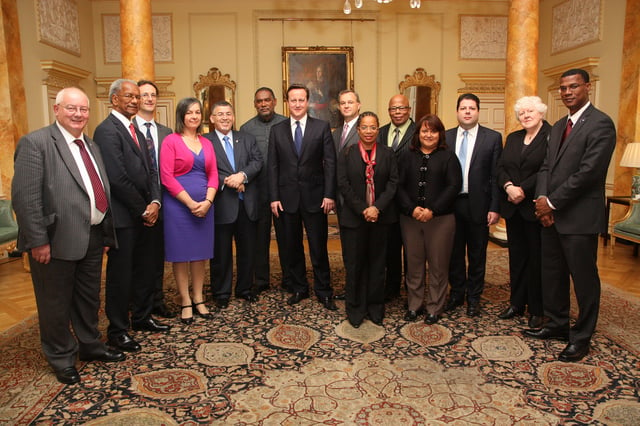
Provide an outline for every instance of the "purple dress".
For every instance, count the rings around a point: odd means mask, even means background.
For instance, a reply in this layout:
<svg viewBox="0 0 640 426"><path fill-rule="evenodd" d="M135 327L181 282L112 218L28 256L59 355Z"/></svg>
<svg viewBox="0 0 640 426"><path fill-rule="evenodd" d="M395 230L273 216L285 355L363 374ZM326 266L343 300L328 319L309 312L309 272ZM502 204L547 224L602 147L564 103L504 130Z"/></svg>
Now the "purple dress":
<svg viewBox="0 0 640 426"><path fill-rule="evenodd" d="M168 262L182 262L204 260L213 258L214 248L214 206L211 207L204 218L195 217L186 206L164 190L163 197L165 248L165 257ZM207 177L205 169L204 149L197 155L193 153L194 161L192 169L187 173L176 178L193 200L204 200L207 192Z"/></svg>

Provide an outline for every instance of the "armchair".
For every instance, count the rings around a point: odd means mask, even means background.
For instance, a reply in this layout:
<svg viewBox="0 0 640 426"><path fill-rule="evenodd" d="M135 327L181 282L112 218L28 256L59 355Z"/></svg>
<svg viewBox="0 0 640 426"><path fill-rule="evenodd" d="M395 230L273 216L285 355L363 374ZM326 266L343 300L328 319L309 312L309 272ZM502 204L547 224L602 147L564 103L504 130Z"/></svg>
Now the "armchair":
<svg viewBox="0 0 640 426"><path fill-rule="evenodd" d="M13 214L10 200L0 199L0 252L5 250L9 252L15 248L18 231L18 226Z"/></svg>
<svg viewBox="0 0 640 426"><path fill-rule="evenodd" d="M613 253L616 238L618 238L630 241L636 244L634 251L634 256L638 254L637 244L640 244L640 202L637 200L632 200L629 210L623 219L613 224L610 236L611 236L611 256Z"/></svg>

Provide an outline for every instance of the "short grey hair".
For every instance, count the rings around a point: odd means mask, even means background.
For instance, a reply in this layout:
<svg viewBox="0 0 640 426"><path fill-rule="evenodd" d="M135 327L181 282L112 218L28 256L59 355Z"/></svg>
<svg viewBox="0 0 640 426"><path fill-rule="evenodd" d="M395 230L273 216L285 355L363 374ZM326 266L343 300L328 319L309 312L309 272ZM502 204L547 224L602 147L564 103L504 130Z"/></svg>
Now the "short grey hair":
<svg viewBox="0 0 640 426"><path fill-rule="evenodd" d="M134 85L135 87L138 84L134 81L129 79L116 79L111 85L109 91L109 101L111 102L112 96L121 91L124 83L130 83Z"/></svg>
<svg viewBox="0 0 640 426"><path fill-rule="evenodd" d="M60 105L63 101L64 97L68 91L72 90L76 90L82 93L85 97L87 101L87 106L90 106L90 101L86 93L81 89L77 87L66 87L68 88L64 88L57 93L55 100L55 104Z"/></svg>
<svg viewBox="0 0 640 426"><path fill-rule="evenodd" d="M547 110L547 105L543 103L541 98L537 96L526 96L522 97L516 101L514 108L517 116L520 110L526 106L530 105L544 116Z"/></svg>

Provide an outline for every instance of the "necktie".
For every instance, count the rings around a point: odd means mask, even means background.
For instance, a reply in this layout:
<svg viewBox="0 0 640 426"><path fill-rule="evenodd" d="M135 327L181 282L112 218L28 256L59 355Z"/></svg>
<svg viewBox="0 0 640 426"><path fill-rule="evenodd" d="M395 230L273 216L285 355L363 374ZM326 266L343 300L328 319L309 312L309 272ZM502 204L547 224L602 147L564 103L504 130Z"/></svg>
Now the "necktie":
<svg viewBox="0 0 640 426"><path fill-rule="evenodd" d="M157 170L156 152L152 135L150 130L152 123L148 122L144 124L147 128L146 133L146 142L147 146L151 159L152 164L155 169Z"/></svg>
<svg viewBox="0 0 640 426"><path fill-rule="evenodd" d="M134 125L132 124L134 123L130 123L129 127L131 135L138 148L140 148L140 146L137 137Z"/></svg>
<svg viewBox="0 0 640 426"><path fill-rule="evenodd" d="M73 141L79 147L82 160L88 173L91 183L94 195L96 208L103 213L107 210L108 204L105 192L101 181L98 175L91 159L81 139L77 139Z"/></svg>
<svg viewBox="0 0 640 426"><path fill-rule="evenodd" d="M468 132L466 129L463 133L463 138L460 147L458 155L461 166L464 175L466 165L467 149L468 136Z"/></svg>
<svg viewBox="0 0 640 426"><path fill-rule="evenodd" d="M399 138L400 130L399 128L396 128L394 131L395 134L392 143L392 148L395 152L397 150L399 142Z"/></svg>
<svg viewBox="0 0 640 426"><path fill-rule="evenodd" d="M343 128L343 130L341 136L339 148L341 149L345 146L344 145L348 131L349 125L348 127L348 123L345 122Z"/></svg>
<svg viewBox="0 0 640 426"><path fill-rule="evenodd" d="M573 124L571 119L568 120L568 121L561 140L561 145L559 146L563 146L562 145L571 132Z"/></svg>
<svg viewBox="0 0 640 426"><path fill-rule="evenodd" d="M295 147L298 155L300 155L302 142L302 138L303 138L301 126L299 121L296 121L296 125L294 141Z"/></svg>
<svg viewBox="0 0 640 426"><path fill-rule="evenodd" d="M224 135L223 140L225 144L225 151L230 164L233 170L235 171L235 163L233 147L230 140L229 136L225 136Z"/></svg>

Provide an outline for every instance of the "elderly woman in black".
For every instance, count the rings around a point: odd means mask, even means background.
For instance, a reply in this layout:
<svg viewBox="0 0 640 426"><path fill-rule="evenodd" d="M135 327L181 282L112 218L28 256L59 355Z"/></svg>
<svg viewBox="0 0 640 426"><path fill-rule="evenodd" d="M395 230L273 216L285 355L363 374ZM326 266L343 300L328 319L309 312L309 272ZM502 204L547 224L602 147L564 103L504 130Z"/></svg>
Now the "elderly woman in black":
<svg viewBox="0 0 640 426"><path fill-rule="evenodd" d="M391 148L376 143L379 125L378 117L372 112L364 112L359 117L356 127L359 137L358 143L343 149L338 156L337 165L337 184L342 197L337 207L346 272L346 312L349 323L357 329L366 317L378 325L382 325L384 314L384 293L386 246L388 225L398 219L394 201L398 179L398 169L395 155Z"/></svg>
<svg viewBox="0 0 640 426"><path fill-rule="evenodd" d="M421 118L416 125L416 131L410 149L402 153L398 161L401 165L397 197L400 213L400 223L407 260L406 282L408 293L408 310L405 316L405 321L415 321L423 309L425 296L425 262L427 262L429 274L425 322L430 325L437 322L445 304L448 285L448 273L455 229L455 219L453 213L454 203L462 185L462 173L460 164L454 152L446 149L444 125L436 115L430 114Z"/></svg>
<svg viewBox="0 0 640 426"><path fill-rule="evenodd" d="M548 137L552 127L543 119L547 107L538 96L518 98L515 105L516 115L523 129L510 133L507 137L505 146L497 167L497 182L502 189L503 196L500 201L500 213L506 220L508 239L511 297L509 306L499 314L499 319L508 319L522 315L528 307L530 329L542 327L543 314L541 282L541 226L535 216L534 202L537 174L545 157Z"/></svg>

